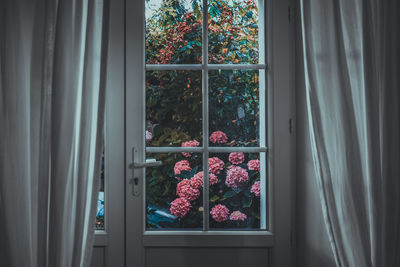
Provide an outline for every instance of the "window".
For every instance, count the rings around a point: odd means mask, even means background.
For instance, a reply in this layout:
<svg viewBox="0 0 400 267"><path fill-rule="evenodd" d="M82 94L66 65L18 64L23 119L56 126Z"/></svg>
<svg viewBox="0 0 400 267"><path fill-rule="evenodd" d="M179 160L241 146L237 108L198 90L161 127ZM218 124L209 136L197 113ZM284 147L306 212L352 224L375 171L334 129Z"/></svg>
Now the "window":
<svg viewBox="0 0 400 267"><path fill-rule="evenodd" d="M105 156L103 151L101 162L100 179L100 186L98 195L98 199L96 215L96 224L95 229L98 230L104 230L104 217L105 215L104 211L105 205L105 190L104 186L105 182L104 183L105 175Z"/></svg>
<svg viewBox="0 0 400 267"><path fill-rule="evenodd" d="M191 1L177 0L148 0L146 4L145 80L146 102L146 158L162 161L164 165L146 169L146 230L268 230L267 205L267 144L266 127L267 123L264 24L264 2L256 0L195 0Z"/></svg>

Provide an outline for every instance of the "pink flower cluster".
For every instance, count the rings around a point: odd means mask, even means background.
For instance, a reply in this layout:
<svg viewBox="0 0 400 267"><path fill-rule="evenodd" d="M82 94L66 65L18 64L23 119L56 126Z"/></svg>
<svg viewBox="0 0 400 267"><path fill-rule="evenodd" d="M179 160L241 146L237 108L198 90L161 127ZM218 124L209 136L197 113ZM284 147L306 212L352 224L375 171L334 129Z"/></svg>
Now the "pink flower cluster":
<svg viewBox="0 0 400 267"><path fill-rule="evenodd" d="M208 159L209 167L209 172L215 174L219 174L224 167L224 162L220 159L217 157L212 157Z"/></svg>
<svg viewBox="0 0 400 267"><path fill-rule="evenodd" d="M252 194L253 192L255 196L259 197L260 195L260 181L258 181L256 182L252 185L250 192L251 190Z"/></svg>
<svg viewBox="0 0 400 267"><path fill-rule="evenodd" d="M152 136L153 137L151 132L147 130L145 132L145 138L146 142L150 142L152 140Z"/></svg>
<svg viewBox="0 0 400 267"><path fill-rule="evenodd" d="M244 155L244 153L240 152L239 153L235 152L233 152L229 154L229 161L233 164L237 165L243 163L245 158Z"/></svg>
<svg viewBox="0 0 400 267"><path fill-rule="evenodd" d="M185 179L178 183L176 190L176 194L181 198L186 198L187 200L192 201L196 199L200 196L200 192L199 189L196 189L191 186L191 181L187 179Z"/></svg>
<svg viewBox="0 0 400 267"><path fill-rule="evenodd" d="M247 215L239 211L233 211L230 216L230 220L234 221L238 221L239 220L243 221L247 219Z"/></svg>
<svg viewBox="0 0 400 267"><path fill-rule="evenodd" d="M179 161L175 164L174 169L174 174L177 175L181 173L181 171L190 171L193 169L190 166L189 162L186 160L180 160L182 161Z"/></svg>
<svg viewBox="0 0 400 267"><path fill-rule="evenodd" d="M182 142L181 147L198 147L200 143L196 140L189 140L191 141ZM192 153L184 152L182 152L182 155L185 157L190 157Z"/></svg>
<svg viewBox="0 0 400 267"><path fill-rule="evenodd" d="M227 220L229 216L229 209L225 206L221 204L217 204L219 205L214 206L211 211L210 214L211 214L213 219L218 222L222 222Z"/></svg>
<svg viewBox="0 0 400 267"><path fill-rule="evenodd" d="M260 170L260 160L256 159L258 160L250 160L247 164L249 170L261 171Z"/></svg>
<svg viewBox="0 0 400 267"><path fill-rule="evenodd" d="M227 136L224 132L220 131L215 131L210 135L209 140L213 143L226 143L228 140Z"/></svg>
<svg viewBox="0 0 400 267"><path fill-rule="evenodd" d="M194 188L201 188L203 185L203 171L199 172L190 179L191 185ZM209 185L212 185L217 183L218 181L218 177L212 173L209 173Z"/></svg>
<svg viewBox="0 0 400 267"><path fill-rule="evenodd" d="M176 194L180 197L176 199L171 203L170 211L172 215L183 218L192 207L190 201L196 200L200 196L200 192L199 188L203 185L202 182L202 174L198 173L190 179L184 179L178 183L176 189ZM192 171L189 162L186 160L181 160L175 164L174 171L175 175L180 174L182 170Z"/></svg>
<svg viewBox="0 0 400 267"><path fill-rule="evenodd" d="M192 206L189 201L185 198L181 198L183 197L179 198L178 198L171 202L171 204L170 211L172 215L176 216L181 218L185 216L187 213L192 207Z"/></svg>
<svg viewBox="0 0 400 267"><path fill-rule="evenodd" d="M229 166L228 169L225 184L229 187L233 188L237 188L239 185L247 182L249 178L248 172L244 169L238 166L237 166L231 165L233 166Z"/></svg>

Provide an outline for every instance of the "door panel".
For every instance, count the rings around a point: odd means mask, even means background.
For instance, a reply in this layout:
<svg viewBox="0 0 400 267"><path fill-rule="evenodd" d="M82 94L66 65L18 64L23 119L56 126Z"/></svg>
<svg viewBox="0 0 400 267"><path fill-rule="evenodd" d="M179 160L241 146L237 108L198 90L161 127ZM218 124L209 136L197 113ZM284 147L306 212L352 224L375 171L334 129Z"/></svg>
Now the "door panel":
<svg viewBox="0 0 400 267"><path fill-rule="evenodd" d="M91 267L104 267L106 266L105 255L105 247L101 247L95 246L93 249Z"/></svg>
<svg viewBox="0 0 400 267"><path fill-rule="evenodd" d="M269 267L269 248L199 248L146 248L146 267L195 267L219 267L223 266L240 267L248 266L255 267Z"/></svg>

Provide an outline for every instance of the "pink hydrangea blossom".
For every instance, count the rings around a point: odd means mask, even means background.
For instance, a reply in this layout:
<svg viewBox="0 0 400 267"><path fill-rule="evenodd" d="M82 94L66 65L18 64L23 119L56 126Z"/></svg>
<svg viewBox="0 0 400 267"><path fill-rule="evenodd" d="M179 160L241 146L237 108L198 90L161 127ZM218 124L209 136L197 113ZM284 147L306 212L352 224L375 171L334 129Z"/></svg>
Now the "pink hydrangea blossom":
<svg viewBox="0 0 400 267"><path fill-rule="evenodd" d="M181 171L190 171L193 169L190 166L189 162L186 160L182 160L180 161L179 161L175 164L174 169L174 174L177 175L181 173Z"/></svg>
<svg viewBox="0 0 400 267"><path fill-rule="evenodd" d="M256 182L252 185L250 192L251 190L252 194L253 192L255 196L259 197L260 195L260 181L258 181Z"/></svg>
<svg viewBox="0 0 400 267"><path fill-rule="evenodd" d="M223 171L224 163L221 159L220 159L217 157L211 157L213 158L209 158L209 171L210 173L219 174L222 169Z"/></svg>
<svg viewBox="0 0 400 267"><path fill-rule="evenodd" d="M194 188L201 188L203 185L203 171L199 172L191 178L191 186ZM212 185L218 182L218 177L212 173L209 173L209 185Z"/></svg>
<svg viewBox="0 0 400 267"><path fill-rule="evenodd" d="M228 220L229 214L229 209L225 206L221 204L217 204L219 205L214 206L211 211L210 214L211 214L213 219L218 222L222 222Z"/></svg>
<svg viewBox="0 0 400 267"><path fill-rule="evenodd" d="M239 211L233 211L230 216L230 220L234 221L238 221L239 220L243 221L247 219L247 215Z"/></svg>
<svg viewBox="0 0 400 267"><path fill-rule="evenodd" d="M261 171L260 170L260 160L256 159L258 160L250 160L247 164L249 170Z"/></svg>
<svg viewBox="0 0 400 267"><path fill-rule="evenodd" d="M213 143L226 143L228 140L227 136L224 132L220 131L216 131L214 132L210 135L209 140Z"/></svg>
<svg viewBox="0 0 400 267"><path fill-rule="evenodd" d="M244 169L238 166L235 166L233 165L228 167L226 179L225 184L229 187L233 188L237 188L240 185L247 182L249 178L248 172Z"/></svg>
<svg viewBox="0 0 400 267"><path fill-rule="evenodd" d="M203 185L203 178L201 173L201 176L199 175L200 173L197 173L197 174L193 176L190 180L190 183L192 187L198 189L196 188L201 188Z"/></svg>
<svg viewBox="0 0 400 267"><path fill-rule="evenodd" d="M196 140L189 140L191 141L182 142L181 147L198 147L200 143ZM190 157L192 153L184 152L182 152L182 155L185 157Z"/></svg>
<svg viewBox="0 0 400 267"><path fill-rule="evenodd" d="M192 207L192 206L188 200L184 198L178 198L171 202L171 204L170 211L172 215L182 218L183 217L187 214Z"/></svg>
<svg viewBox="0 0 400 267"><path fill-rule="evenodd" d="M178 183L176 190L176 193L179 197L184 198L185 198L190 201L192 201L196 199L200 196L200 192L199 190L192 187L191 185L191 181L187 179L185 179Z"/></svg>
<svg viewBox="0 0 400 267"><path fill-rule="evenodd" d="M146 142L150 142L152 140L152 136L153 137L151 132L147 130L145 132L145 138Z"/></svg>
<svg viewBox="0 0 400 267"><path fill-rule="evenodd" d="M237 165L243 163L245 158L244 155L244 153L242 152L236 153L238 152L233 152L229 154L229 161L233 164Z"/></svg>

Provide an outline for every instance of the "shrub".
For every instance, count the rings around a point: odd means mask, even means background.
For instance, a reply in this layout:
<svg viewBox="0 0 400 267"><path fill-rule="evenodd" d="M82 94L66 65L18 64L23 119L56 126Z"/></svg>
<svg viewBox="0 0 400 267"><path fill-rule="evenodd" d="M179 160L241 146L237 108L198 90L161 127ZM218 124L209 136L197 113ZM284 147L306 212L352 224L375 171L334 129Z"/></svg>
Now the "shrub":
<svg viewBox="0 0 400 267"><path fill-rule="evenodd" d="M146 71L146 140L148 146L199 146L202 142L202 80L201 71ZM170 153L148 155L164 162L163 166L157 169L147 168L147 227L152 228L201 228L203 214L201 186L198 177L202 169L202 155L198 153ZM209 71L209 106L210 146L259 146L259 72L252 70ZM202 34L202 19L201 0L192 0L190 4L181 0L164 0L159 8L146 21L146 64L201 64ZM232 213L223 216L224 220L211 219L210 226L215 228L222 227L259 227L259 198L250 191L254 183L260 179L259 168L254 167L254 160L258 160L258 155L253 154L233 153L232 155L226 154L210 155L210 212L213 208L223 206ZM223 64L258 63L258 40L257 7L254 0L243 1L237 0L209 0L209 60L210 64Z"/></svg>

